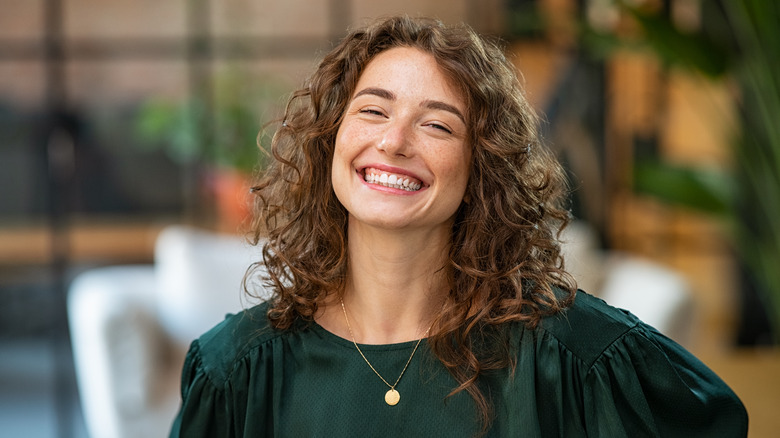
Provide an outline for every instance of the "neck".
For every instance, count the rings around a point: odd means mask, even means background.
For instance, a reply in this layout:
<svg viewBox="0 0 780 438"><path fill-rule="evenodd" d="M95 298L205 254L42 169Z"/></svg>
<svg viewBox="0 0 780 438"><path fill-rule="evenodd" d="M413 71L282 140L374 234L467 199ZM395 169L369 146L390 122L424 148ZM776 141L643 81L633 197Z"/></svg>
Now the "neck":
<svg viewBox="0 0 780 438"><path fill-rule="evenodd" d="M385 344L403 342L419 339L425 335L441 305L446 289L446 258L450 236L448 230L421 230L398 232L349 225L349 260L348 275L343 298L355 338L358 343L373 344ZM328 308L342 320L341 307L328 304ZM333 330L338 334L343 335L343 330ZM344 328L346 323L342 321L339 325Z"/></svg>

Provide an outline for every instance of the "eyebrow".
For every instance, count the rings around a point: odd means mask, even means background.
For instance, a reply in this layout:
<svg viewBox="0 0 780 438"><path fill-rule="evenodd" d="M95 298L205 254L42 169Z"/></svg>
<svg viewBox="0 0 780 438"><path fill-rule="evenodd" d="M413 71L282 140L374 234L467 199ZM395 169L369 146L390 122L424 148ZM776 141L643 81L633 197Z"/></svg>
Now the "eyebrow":
<svg viewBox="0 0 780 438"><path fill-rule="evenodd" d="M380 88L374 87L370 87L363 89L354 95L353 100L360 96L365 95L374 95L384 99L391 100L396 100L396 95L392 92L388 90Z"/></svg>
<svg viewBox="0 0 780 438"><path fill-rule="evenodd" d="M465 118L461 111L452 105L436 100L426 100L421 102L420 106L423 107L436 110L441 110L449 112L455 115L465 124L466 124ZM357 92L353 98L353 100L363 95L373 95L384 99L393 101L397 99L396 94L386 89L374 87L368 87Z"/></svg>
<svg viewBox="0 0 780 438"><path fill-rule="evenodd" d="M466 125L467 125L465 118L461 112L455 107L451 105L444 102L433 100L427 100L423 102L422 101L421 106L431 109L447 111L455 115Z"/></svg>

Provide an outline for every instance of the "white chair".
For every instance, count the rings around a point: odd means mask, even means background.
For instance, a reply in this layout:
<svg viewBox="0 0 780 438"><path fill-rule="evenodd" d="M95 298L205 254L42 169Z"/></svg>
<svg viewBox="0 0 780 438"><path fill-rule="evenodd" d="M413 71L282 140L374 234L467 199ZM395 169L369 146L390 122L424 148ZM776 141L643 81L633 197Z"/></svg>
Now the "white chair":
<svg viewBox="0 0 780 438"><path fill-rule="evenodd" d="M694 325L695 307L687 280L679 273L658 263L631 254L599 250L594 230L584 222L574 222L565 229L562 238L564 242L563 250L567 269L576 279L580 288L601 298L611 305L629 311L670 338L685 346L691 342Z"/></svg>
<svg viewBox="0 0 780 438"><path fill-rule="evenodd" d="M82 407L88 431L92 438L143 437L147 438L166 437L179 403L180 374L184 355L191 341L223 319L227 313L235 313L251 303L245 303L242 281L246 269L260 258L259 248L251 246L238 236L224 235L182 226L171 226L162 231L156 241L154 265L132 265L97 268L84 272L75 278L69 290L68 309L76 372Z"/></svg>

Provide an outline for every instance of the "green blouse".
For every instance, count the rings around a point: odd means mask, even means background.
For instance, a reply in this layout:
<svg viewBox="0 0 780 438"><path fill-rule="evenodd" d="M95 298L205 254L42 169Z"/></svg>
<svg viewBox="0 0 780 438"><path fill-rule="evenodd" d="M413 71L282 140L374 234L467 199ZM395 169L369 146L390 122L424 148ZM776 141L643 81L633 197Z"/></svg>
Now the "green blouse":
<svg viewBox="0 0 780 438"><path fill-rule="evenodd" d="M448 397L457 383L433 356L424 340L397 387L401 397L399 404L389 407L383 399L388 387L373 373L350 341L336 336L315 323L282 332L269 327L266 317L266 303L230 317L193 343L185 361L182 379L182 406L172 428L171 437L362 437L385 436L429 437L471 437L481 432L475 403L465 391ZM573 305L563 313L546 319L533 331L519 324L512 326L512 348L517 360L516 369L491 374L482 378L481 386L493 401L495 418L486 437L744 437L747 433L747 414L742 404L726 384L687 351L629 313L612 307L580 291ZM393 383L402 370L416 342L387 345L361 345L362 350L380 374Z"/></svg>

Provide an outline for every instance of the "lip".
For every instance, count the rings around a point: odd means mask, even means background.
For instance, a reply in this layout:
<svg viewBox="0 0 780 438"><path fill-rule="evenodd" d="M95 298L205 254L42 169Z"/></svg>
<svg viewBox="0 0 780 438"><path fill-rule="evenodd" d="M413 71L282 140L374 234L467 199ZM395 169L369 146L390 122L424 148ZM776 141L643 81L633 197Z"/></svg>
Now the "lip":
<svg viewBox="0 0 780 438"><path fill-rule="evenodd" d="M355 172L361 183L373 189L395 193L399 193L407 195L412 195L428 189L429 185L423 178L414 173L402 168L376 163L369 164L363 165L355 169ZM413 192L369 183L364 180L364 171L369 168L377 169L389 173L408 176L414 178L422 183L422 187L418 190Z"/></svg>

